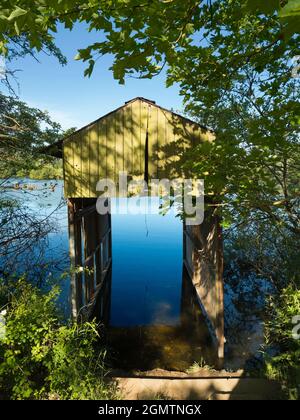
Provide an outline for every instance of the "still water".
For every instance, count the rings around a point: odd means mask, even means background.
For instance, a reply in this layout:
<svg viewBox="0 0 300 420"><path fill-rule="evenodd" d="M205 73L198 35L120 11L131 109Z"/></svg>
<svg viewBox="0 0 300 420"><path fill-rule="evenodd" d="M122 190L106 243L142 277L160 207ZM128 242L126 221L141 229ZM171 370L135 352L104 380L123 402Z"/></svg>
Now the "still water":
<svg viewBox="0 0 300 420"><path fill-rule="evenodd" d="M215 359L207 329L188 277L183 267L182 254L182 223L173 211L162 217L159 208L159 201L157 200L155 214L138 214L132 215L112 214L112 270L108 279L111 283L107 306L107 341L113 355L115 367L144 370L156 368L185 370L195 362L213 364ZM32 186L32 190L16 189L7 189L5 194L20 201L40 217L51 220L53 227L43 244L36 245L35 256L41 257L42 246L43 275L49 278L57 278L69 268L67 221L67 210L63 199L62 182L22 180ZM62 293L60 297L60 305L67 315L69 309L69 294L70 286L69 279L65 278L62 283ZM35 276L33 255L24 253L18 260L19 271L32 269Z"/></svg>
<svg viewBox="0 0 300 420"><path fill-rule="evenodd" d="M162 368L172 370L185 370L195 362L204 362L213 364L215 355L212 349L207 329L198 304L194 295L192 285L183 266L182 231L182 222L173 210L162 217L159 210L159 201L157 200L155 214L125 215L112 215L112 253L113 257L111 287L111 296L108 335L108 341L116 353L116 364L125 369L147 369Z"/></svg>

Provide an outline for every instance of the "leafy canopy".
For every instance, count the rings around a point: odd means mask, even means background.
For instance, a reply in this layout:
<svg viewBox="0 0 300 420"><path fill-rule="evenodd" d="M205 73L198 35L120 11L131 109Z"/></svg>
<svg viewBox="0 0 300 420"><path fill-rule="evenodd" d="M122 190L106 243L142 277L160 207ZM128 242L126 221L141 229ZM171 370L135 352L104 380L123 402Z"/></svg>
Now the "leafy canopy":
<svg viewBox="0 0 300 420"><path fill-rule="evenodd" d="M0 93L0 145L1 157L0 168L2 176L6 178L17 175L19 170L28 172L32 169L36 168L36 160L39 159L39 163L42 164L40 152L41 148L54 143L60 139L64 133L60 125L52 120L47 112L29 106L14 96L6 96ZM50 161L45 157L44 161Z"/></svg>
<svg viewBox="0 0 300 420"><path fill-rule="evenodd" d="M209 17L213 17L215 8L219 6L217 2L230 9L235 2L237 7L233 16L227 18L261 14L278 15L280 21L282 36L287 39L293 34L299 31L300 0L291 0L287 1L273 0L264 1L252 0L218 2L191 0L183 2L179 0L104 0L100 2L95 0L83 1L62 0L55 2L48 0L38 0L34 2L27 0L19 0L12 2L8 0L1 2L0 17L0 52L7 54L11 40L22 36L30 48L39 51L46 45L52 49L62 63L64 59L59 50L54 51L55 41L55 35L59 23L63 23L66 28L72 29L76 22L86 22L89 31L95 30L100 31L105 35L104 40L88 46L80 50L77 58L89 61L89 66L86 71L86 75L91 75L95 62L94 55L100 55L112 52L115 56L113 68L115 78L123 82L126 73L133 71L147 72L148 76L155 74L162 67L162 62L166 62L170 65L176 58L176 53L191 43L190 35L202 30L204 23L201 18L209 10Z"/></svg>
<svg viewBox="0 0 300 420"><path fill-rule="evenodd" d="M184 99L187 112L203 123L214 128L218 140L212 144L199 145L190 155L190 160L183 162L198 176L205 178L207 193L217 196L224 205L223 215L228 223L236 212L245 219L251 217L253 211L261 213L273 223L299 234L299 80L292 77L292 59L299 54L299 0L280 1L236 0L205 1L159 0L76 1L64 0L57 2L42 0L33 3L25 0L13 2L3 1L0 16L1 42L0 47L5 53L13 36L24 36L32 49L42 49L42 40L55 43L55 33L60 22L71 30L76 22L84 22L90 31L99 31L99 41L80 50L76 58L89 63L85 73L88 77L92 72L96 62L102 55L109 54L113 56L112 70L115 78L124 84L126 76L145 78L151 78L166 69L166 85L177 84Z"/></svg>

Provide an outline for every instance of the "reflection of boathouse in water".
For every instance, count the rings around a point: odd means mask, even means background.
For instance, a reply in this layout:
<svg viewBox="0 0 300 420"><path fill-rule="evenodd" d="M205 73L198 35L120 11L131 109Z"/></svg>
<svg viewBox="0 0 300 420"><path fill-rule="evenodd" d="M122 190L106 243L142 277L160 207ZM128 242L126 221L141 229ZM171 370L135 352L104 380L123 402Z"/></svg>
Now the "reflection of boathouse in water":
<svg viewBox="0 0 300 420"><path fill-rule="evenodd" d="M200 142L214 141L214 135L210 130L172 112L158 106L152 101L142 98L135 98L119 108L78 130L62 141L48 148L50 154L63 158L64 176L64 190L68 203L70 252L72 268L72 313L75 318L80 313L96 313L104 322L109 323L109 312L112 254L111 214L99 215L96 210L96 202L97 198L96 185L100 178L108 178L118 182L119 171L126 171L129 179L171 179L188 176L181 171L186 149ZM188 226L183 221L183 263L194 288L195 296L205 316L213 342L220 360L224 357L224 327L221 230L217 218L213 213L213 207L207 207L202 225ZM187 296L183 290L182 301L186 300Z"/></svg>

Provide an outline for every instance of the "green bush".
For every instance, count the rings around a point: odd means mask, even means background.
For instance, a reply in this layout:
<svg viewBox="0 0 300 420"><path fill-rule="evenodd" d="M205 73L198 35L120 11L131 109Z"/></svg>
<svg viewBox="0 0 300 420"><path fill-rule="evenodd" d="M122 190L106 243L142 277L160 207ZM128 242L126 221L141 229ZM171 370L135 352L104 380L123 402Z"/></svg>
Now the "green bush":
<svg viewBox="0 0 300 420"><path fill-rule="evenodd" d="M7 307L5 335L0 339L0 387L2 394L1 398L20 399L104 399L115 398L115 387L105 380L105 350L99 347L99 335L96 322L72 323L64 325L58 314L55 303L59 288L55 287L49 292L44 293L21 278L16 284Z"/></svg>
<svg viewBox="0 0 300 420"><path fill-rule="evenodd" d="M21 178L23 177L27 177L31 179L63 179L63 174L62 161L59 159L53 159L53 162L46 162L42 160L37 160L32 164L30 168L23 168L16 171L14 175Z"/></svg>
<svg viewBox="0 0 300 420"><path fill-rule="evenodd" d="M269 378L279 380L288 399L300 399L300 339L293 338L293 329L295 325L292 321L294 316L300 315L300 290L294 285L290 285L281 292L280 296L274 297L270 299L269 308L269 320L265 323L266 339L267 346L274 346L278 349L276 357L271 357L265 354L266 365L266 373Z"/></svg>

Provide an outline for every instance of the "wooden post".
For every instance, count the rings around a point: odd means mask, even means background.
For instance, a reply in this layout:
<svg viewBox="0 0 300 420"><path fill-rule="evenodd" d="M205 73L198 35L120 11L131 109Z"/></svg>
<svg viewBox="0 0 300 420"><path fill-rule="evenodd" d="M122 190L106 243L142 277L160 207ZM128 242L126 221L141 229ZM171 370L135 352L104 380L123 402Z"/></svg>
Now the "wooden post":
<svg viewBox="0 0 300 420"><path fill-rule="evenodd" d="M185 220L183 220L183 261L187 260L186 259L186 240L187 242L186 233L186 227Z"/></svg>
<svg viewBox="0 0 300 420"><path fill-rule="evenodd" d="M184 253L184 261L185 265L194 285L200 305L207 320L207 324L216 345L220 366L222 365L224 356L224 303L223 280L223 248L220 222L218 217L214 215L212 211L206 211L204 221L201 225L191 226L183 225L185 238Z"/></svg>
<svg viewBox="0 0 300 420"><path fill-rule="evenodd" d="M82 222L84 234L84 254L85 282L86 304L88 304L92 298L95 292L94 277L95 264L94 263L94 255L96 247L95 244L96 240L95 229L94 221L95 221L94 215L96 211L95 204L95 199L83 199L83 211L86 210L86 212L82 218Z"/></svg>
<svg viewBox="0 0 300 420"><path fill-rule="evenodd" d="M69 251L71 266L71 306L72 316L75 320L77 318L79 311L83 304L82 299L82 273L80 270L82 266L81 236L81 226L80 221L76 220L76 213L80 207L78 199L74 199L68 198L68 210L69 232Z"/></svg>
<svg viewBox="0 0 300 420"><path fill-rule="evenodd" d="M109 249L108 250L108 255L111 260L112 256L112 228L111 217L111 213L109 213L107 214L108 218L109 234L109 238L108 245Z"/></svg>
<svg viewBox="0 0 300 420"><path fill-rule="evenodd" d="M102 271L101 250L101 215L99 215L96 211L94 214L94 218L96 237L96 249L95 260L96 280L96 286L100 284L102 280Z"/></svg>
<svg viewBox="0 0 300 420"><path fill-rule="evenodd" d="M75 320L78 316L79 312L82 307L91 304L93 305L97 294L102 293L103 287L103 281L107 274L109 269L112 255L111 220L111 214L99 215L96 209L96 199L68 198L68 205L69 237L69 242L71 266L71 301L72 315ZM106 257L105 266L102 262L101 252L105 248ZM83 288L83 277L84 279L84 291ZM82 250L82 241L83 243L83 253Z"/></svg>
<svg viewBox="0 0 300 420"><path fill-rule="evenodd" d="M224 329L224 292L223 269L224 262L223 247L222 229L219 218L217 218L217 280L216 285L218 289L217 294L219 297L219 311L217 317L217 323L218 327L217 332L217 336L219 344L218 349L218 356L220 363L220 367L223 367L224 359L224 348L225 344Z"/></svg>

